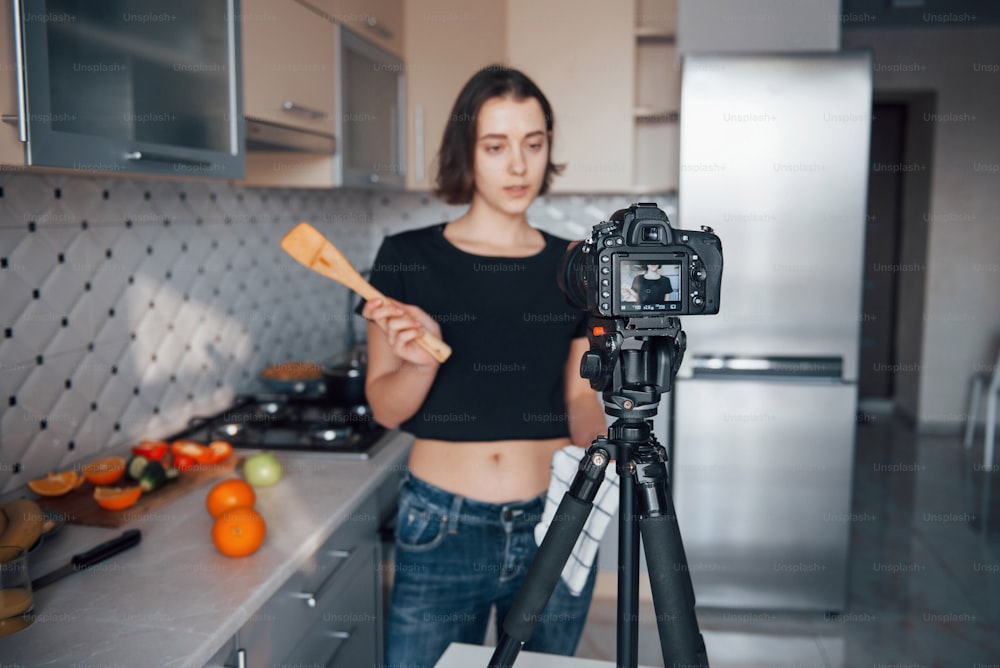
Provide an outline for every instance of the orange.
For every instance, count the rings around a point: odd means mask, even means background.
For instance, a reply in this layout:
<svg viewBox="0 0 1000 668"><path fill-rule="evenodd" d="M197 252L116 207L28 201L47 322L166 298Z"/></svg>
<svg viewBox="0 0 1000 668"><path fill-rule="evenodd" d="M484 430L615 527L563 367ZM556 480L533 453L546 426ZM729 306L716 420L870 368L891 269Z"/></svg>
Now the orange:
<svg viewBox="0 0 1000 668"><path fill-rule="evenodd" d="M243 557L254 553L264 541L266 530L266 525L263 518L257 511L250 507L243 506L229 509L224 512L215 520L212 531L212 539L215 546L222 554L232 557Z"/></svg>
<svg viewBox="0 0 1000 668"><path fill-rule="evenodd" d="M94 492L94 499L100 507L110 510L121 510L132 506L136 504L142 494L140 486L138 486L124 488L116 487L97 487Z"/></svg>
<svg viewBox="0 0 1000 668"><path fill-rule="evenodd" d="M48 473L46 477L30 481L27 484L32 491L41 496L59 496L68 493L80 485L83 480L76 471L71 470L59 473Z"/></svg>
<svg viewBox="0 0 1000 668"><path fill-rule="evenodd" d="M238 507L253 507L256 495L253 487L243 480L238 478L231 478L217 483L209 492L206 498L206 506L209 513L212 517L217 518L228 509Z"/></svg>
<svg viewBox="0 0 1000 668"><path fill-rule="evenodd" d="M125 471L126 462L125 458L117 456L111 456L90 463L85 465L81 468L81 473L86 480L96 486L112 485L120 479Z"/></svg>

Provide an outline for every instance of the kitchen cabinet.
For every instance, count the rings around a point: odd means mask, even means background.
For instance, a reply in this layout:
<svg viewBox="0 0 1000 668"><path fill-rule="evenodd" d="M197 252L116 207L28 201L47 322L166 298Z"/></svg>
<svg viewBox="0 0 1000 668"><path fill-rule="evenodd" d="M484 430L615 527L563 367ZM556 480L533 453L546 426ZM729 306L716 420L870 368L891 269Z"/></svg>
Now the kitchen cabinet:
<svg viewBox="0 0 1000 668"><path fill-rule="evenodd" d="M676 188L679 159L677 121L679 102L679 77L673 55L673 35L676 13L674 0L636 0L626 3L603 0L551 0L541 4L525 0L508 0L507 49L510 64L531 76L550 100L556 116L554 159L567 165L564 174L554 181L552 192L659 192Z"/></svg>
<svg viewBox="0 0 1000 668"><path fill-rule="evenodd" d="M637 0L635 29L636 69L636 85L634 115L634 159L633 190L640 192L676 191L679 179L679 143L680 65L676 49L676 0Z"/></svg>
<svg viewBox="0 0 1000 668"><path fill-rule="evenodd" d="M114 11L76 0L22 0L16 4L4 0L3 15L2 113L7 124L2 131L0 156L6 164L75 171L153 174L163 176L233 178L243 177L244 161L239 36L235 23L236 0L180 0L170 5L170 14L151 12L148 2L122 0Z"/></svg>
<svg viewBox="0 0 1000 668"><path fill-rule="evenodd" d="M620 192L630 190L633 184L633 110L635 90L634 3L604 0L550 0L541 4L530 0L508 0L507 43L510 64L528 74L548 97L555 113L554 161L567 164L564 173L553 181L552 192Z"/></svg>
<svg viewBox="0 0 1000 668"><path fill-rule="evenodd" d="M244 108L247 121L247 148L245 185L268 187L304 187L327 188L337 185L333 154L337 148L337 45L335 24L318 14L316 10L295 0L244 0L241 20L244 72Z"/></svg>
<svg viewBox="0 0 1000 668"><path fill-rule="evenodd" d="M342 525L280 588L250 619L212 660L209 666L266 665L321 665L333 668L354 668L358 666L381 665L383 637L382 633L381 544L378 532L380 523L394 508L399 475L392 475L367 496L360 506L349 514Z"/></svg>
<svg viewBox="0 0 1000 668"><path fill-rule="evenodd" d="M436 156L452 106L461 88L474 73L483 67L505 62L505 3L494 0L408 0L405 7L407 83L407 189L431 190L435 175Z"/></svg>
<svg viewBox="0 0 1000 668"><path fill-rule="evenodd" d="M0 5L0 56L0 111L5 122L0 123L0 165L23 165L25 161L24 145L19 137L18 70L19 63L15 55L15 48L12 0L1 0Z"/></svg>
<svg viewBox="0 0 1000 668"><path fill-rule="evenodd" d="M399 57L404 54L404 0L309 0L309 4L314 6L334 21Z"/></svg>
<svg viewBox="0 0 1000 668"><path fill-rule="evenodd" d="M335 170L340 185L387 188L401 188L405 181L405 65L399 57L375 43L340 26L338 34L340 49L340 66L338 74L341 108L338 121L342 147L335 158Z"/></svg>
<svg viewBox="0 0 1000 668"><path fill-rule="evenodd" d="M336 111L335 88L336 52L334 24L322 19L312 10L293 0L242 0L243 61L244 81L244 111L247 118L329 135L334 135L336 129L335 116Z"/></svg>

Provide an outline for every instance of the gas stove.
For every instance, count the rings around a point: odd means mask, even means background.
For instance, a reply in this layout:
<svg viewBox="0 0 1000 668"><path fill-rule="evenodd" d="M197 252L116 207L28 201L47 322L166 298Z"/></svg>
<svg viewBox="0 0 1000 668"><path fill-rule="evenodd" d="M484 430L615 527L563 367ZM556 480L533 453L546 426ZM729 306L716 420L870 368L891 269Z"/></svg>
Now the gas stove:
<svg viewBox="0 0 1000 668"><path fill-rule="evenodd" d="M252 449L320 453L334 457L354 459L369 459L381 443L387 430L372 419L368 405L346 407L333 405L325 398L282 395L249 395L238 397L231 407L214 416L193 418L187 429L172 438L185 438L204 443L219 440L227 441L236 449Z"/></svg>

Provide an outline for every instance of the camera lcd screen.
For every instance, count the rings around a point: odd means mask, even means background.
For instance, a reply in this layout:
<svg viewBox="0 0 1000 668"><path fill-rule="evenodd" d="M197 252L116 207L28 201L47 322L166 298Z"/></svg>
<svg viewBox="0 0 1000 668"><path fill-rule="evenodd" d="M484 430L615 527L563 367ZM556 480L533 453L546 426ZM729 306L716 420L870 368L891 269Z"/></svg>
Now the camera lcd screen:
<svg viewBox="0 0 1000 668"><path fill-rule="evenodd" d="M619 284L619 301L621 313L678 311L681 307L681 263L676 261L659 260L658 258L643 258L642 261L631 259L622 259L618 270Z"/></svg>

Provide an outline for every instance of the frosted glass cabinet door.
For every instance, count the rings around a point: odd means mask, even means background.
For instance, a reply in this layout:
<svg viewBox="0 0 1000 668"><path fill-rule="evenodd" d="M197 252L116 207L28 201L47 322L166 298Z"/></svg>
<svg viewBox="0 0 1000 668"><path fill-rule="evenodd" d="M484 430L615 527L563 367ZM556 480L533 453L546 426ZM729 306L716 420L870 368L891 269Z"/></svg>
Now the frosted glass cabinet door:
<svg viewBox="0 0 1000 668"><path fill-rule="evenodd" d="M154 0L108 0L98 3L81 0L23 0L22 15L26 88L29 113L27 127L27 160L30 164L73 168L226 177L243 176L242 102L240 92L239 32L235 16L238 0L177 0L166 5Z"/></svg>

